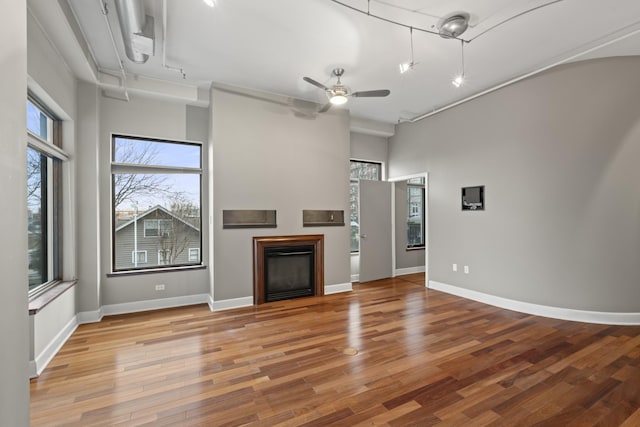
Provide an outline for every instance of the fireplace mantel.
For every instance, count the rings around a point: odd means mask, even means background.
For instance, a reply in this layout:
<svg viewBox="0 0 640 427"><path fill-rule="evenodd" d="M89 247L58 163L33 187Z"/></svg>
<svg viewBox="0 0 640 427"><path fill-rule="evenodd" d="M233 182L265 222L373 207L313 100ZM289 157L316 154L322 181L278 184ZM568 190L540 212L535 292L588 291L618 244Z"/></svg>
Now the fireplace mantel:
<svg viewBox="0 0 640 427"><path fill-rule="evenodd" d="M324 295L324 256L323 252L324 244L324 235L320 234L316 235L269 236L253 237L254 295L254 304L257 305L265 303L265 286L264 281L265 273L264 256L265 248L274 247L292 247L306 245L313 245L314 249L314 295L319 296Z"/></svg>

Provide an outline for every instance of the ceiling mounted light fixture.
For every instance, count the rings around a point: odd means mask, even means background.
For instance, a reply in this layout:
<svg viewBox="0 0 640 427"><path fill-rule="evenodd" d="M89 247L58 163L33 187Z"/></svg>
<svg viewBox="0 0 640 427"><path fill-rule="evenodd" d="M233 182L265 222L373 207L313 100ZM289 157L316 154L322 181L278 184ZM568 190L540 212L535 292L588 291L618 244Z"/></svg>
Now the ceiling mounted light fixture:
<svg viewBox="0 0 640 427"><path fill-rule="evenodd" d="M446 38L457 38L465 32L468 27L469 23L469 15L465 13L457 13L444 19L438 26L438 32L441 37Z"/></svg>
<svg viewBox="0 0 640 427"><path fill-rule="evenodd" d="M348 100L346 94L345 94L336 93L331 96L330 100L329 100L331 104L336 105L341 105L345 104Z"/></svg>
<svg viewBox="0 0 640 427"><path fill-rule="evenodd" d="M465 76L464 50L464 40L461 40L461 70L460 74L455 77L452 81L452 84L457 88L458 88L463 85Z"/></svg>
<svg viewBox="0 0 640 427"><path fill-rule="evenodd" d="M215 6L215 1L213 0L203 0L204 3L208 6L212 8Z"/></svg>
<svg viewBox="0 0 640 427"><path fill-rule="evenodd" d="M344 73L344 69L340 68L335 68L332 72L337 78L336 84L330 88L327 92L328 97L331 104L336 105L341 105L345 104L348 100L349 92L349 88L341 83L341 77Z"/></svg>
<svg viewBox="0 0 640 427"><path fill-rule="evenodd" d="M414 60L413 34L413 27L410 27L410 38L411 56L411 60L408 62L406 62L399 64L399 69L401 74L403 74L413 69L416 64L417 66L417 64Z"/></svg>

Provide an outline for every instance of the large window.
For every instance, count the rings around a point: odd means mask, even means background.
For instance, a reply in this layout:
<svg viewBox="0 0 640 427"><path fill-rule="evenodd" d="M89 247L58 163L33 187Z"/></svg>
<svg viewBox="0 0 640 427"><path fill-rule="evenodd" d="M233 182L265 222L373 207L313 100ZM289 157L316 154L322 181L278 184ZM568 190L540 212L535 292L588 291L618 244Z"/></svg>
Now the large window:
<svg viewBox="0 0 640 427"><path fill-rule="evenodd" d="M201 144L119 136L113 136L112 145L113 248L113 272L188 266L201 264L200 250L202 241L201 230Z"/></svg>
<svg viewBox="0 0 640 427"><path fill-rule="evenodd" d="M419 178L415 178L407 180L407 228L408 232L407 239L407 247L412 248L425 247L425 192L424 177Z"/></svg>
<svg viewBox="0 0 640 427"><path fill-rule="evenodd" d="M359 180L381 180L382 171L382 167L381 163L351 160L350 165L350 213L351 235L351 252L359 252L359 236L360 232L359 219Z"/></svg>
<svg viewBox="0 0 640 427"><path fill-rule="evenodd" d="M67 156L60 148L59 122L34 99L30 98L27 102L27 204L28 226L27 232L28 248L28 279L29 294L33 296L61 279L61 243L59 222L62 218L61 207L61 162L68 160Z"/></svg>

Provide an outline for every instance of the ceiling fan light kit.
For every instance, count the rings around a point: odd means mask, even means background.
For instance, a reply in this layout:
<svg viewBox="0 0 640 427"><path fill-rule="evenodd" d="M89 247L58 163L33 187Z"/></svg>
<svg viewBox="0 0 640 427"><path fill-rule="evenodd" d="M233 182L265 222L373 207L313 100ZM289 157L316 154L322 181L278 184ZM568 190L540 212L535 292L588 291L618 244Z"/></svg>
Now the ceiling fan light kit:
<svg viewBox="0 0 640 427"><path fill-rule="evenodd" d="M352 92L349 87L346 86L341 83L341 78L344 73L344 68L334 68L331 74L338 79L333 86L329 87L309 77L303 77L303 80L323 90L330 101L317 112L324 113L333 105L342 105L347 103L349 97L387 97L390 93L389 89L379 90Z"/></svg>

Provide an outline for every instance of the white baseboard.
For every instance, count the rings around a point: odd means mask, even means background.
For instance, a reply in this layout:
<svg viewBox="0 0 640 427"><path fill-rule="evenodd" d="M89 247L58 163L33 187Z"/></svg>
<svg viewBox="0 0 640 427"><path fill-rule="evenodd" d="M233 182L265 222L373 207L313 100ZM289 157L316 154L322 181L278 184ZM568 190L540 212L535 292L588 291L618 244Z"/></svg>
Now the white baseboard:
<svg viewBox="0 0 640 427"><path fill-rule="evenodd" d="M133 313L145 311L169 308L192 305L199 304L209 304L209 294L197 294L195 295L191 295L150 300L138 301L126 303L106 305L101 308L103 315L112 315Z"/></svg>
<svg viewBox="0 0 640 427"><path fill-rule="evenodd" d="M396 269L394 271L394 277L402 275L405 275L419 273L424 273L426 270L425 266L415 266L417 267L412 267Z"/></svg>
<svg viewBox="0 0 640 427"><path fill-rule="evenodd" d="M98 309L100 310L82 312L78 313L76 317L78 324L96 323L101 321L103 316L102 308Z"/></svg>
<svg viewBox="0 0 640 427"><path fill-rule="evenodd" d="M211 300L210 306L212 311L219 311L250 306L254 305L253 304L253 296L249 297L244 297L224 300L216 301Z"/></svg>
<svg viewBox="0 0 640 427"><path fill-rule="evenodd" d="M359 274L355 274L351 275L351 282L358 282L359 280Z"/></svg>
<svg viewBox="0 0 640 427"><path fill-rule="evenodd" d="M342 283L344 284L325 285L324 294L327 295L345 292L348 292L352 291L352 283Z"/></svg>
<svg viewBox="0 0 640 427"><path fill-rule="evenodd" d="M77 316L74 316L53 339L39 355L35 356L35 360L29 362L29 374L30 378L34 378L40 375L56 354L77 328L78 326Z"/></svg>
<svg viewBox="0 0 640 427"><path fill-rule="evenodd" d="M210 295L206 295L208 296L208 300L207 302L209 306L210 311L214 312L214 301L212 296Z"/></svg>
<svg viewBox="0 0 640 427"><path fill-rule="evenodd" d="M429 288L498 307L510 310L538 316L580 322L613 325L640 325L640 313L603 312L571 309L535 304L499 297L435 281L429 281Z"/></svg>

